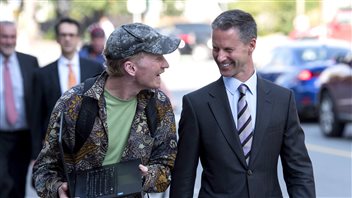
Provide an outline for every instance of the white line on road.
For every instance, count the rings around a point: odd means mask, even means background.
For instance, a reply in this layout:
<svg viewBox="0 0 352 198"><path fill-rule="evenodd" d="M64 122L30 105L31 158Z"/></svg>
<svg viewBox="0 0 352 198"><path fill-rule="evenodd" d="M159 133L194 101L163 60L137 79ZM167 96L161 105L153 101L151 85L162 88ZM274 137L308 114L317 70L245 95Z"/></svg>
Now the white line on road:
<svg viewBox="0 0 352 198"><path fill-rule="evenodd" d="M328 154L339 156L341 157L352 158L352 153L350 152L338 149L331 148L317 145L311 144L306 144L308 150Z"/></svg>

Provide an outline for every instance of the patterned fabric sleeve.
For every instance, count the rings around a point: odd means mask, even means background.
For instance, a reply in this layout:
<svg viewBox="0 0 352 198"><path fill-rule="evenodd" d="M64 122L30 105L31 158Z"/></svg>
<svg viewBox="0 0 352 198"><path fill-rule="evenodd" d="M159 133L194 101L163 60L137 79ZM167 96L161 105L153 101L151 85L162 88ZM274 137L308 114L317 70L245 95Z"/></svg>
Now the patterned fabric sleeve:
<svg viewBox="0 0 352 198"><path fill-rule="evenodd" d="M144 186L143 187L145 192L161 192L165 191L168 187L170 183L171 179L171 171L174 165L177 149L176 128L175 119L172 107L170 101L167 97L163 92L157 92L157 101L156 103L158 114L159 123L155 134L153 147L148 165L148 174L145 178Z"/></svg>
<svg viewBox="0 0 352 198"><path fill-rule="evenodd" d="M57 197L57 191L59 187L62 183L66 181L63 170L62 165L58 144L58 137L60 125L60 118L62 110L69 106L70 110L75 109L68 105L73 103L77 104L79 98L74 94L72 89L70 92L66 92L57 102L51 115L46 136L44 145L34 165L33 170L33 177L35 188L37 192L40 197Z"/></svg>

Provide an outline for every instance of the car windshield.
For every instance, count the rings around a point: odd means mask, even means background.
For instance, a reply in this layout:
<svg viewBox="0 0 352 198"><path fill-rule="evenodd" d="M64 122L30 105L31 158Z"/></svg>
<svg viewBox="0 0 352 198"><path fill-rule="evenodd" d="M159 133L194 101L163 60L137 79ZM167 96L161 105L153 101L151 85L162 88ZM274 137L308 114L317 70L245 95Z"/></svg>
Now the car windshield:
<svg viewBox="0 0 352 198"><path fill-rule="evenodd" d="M312 62L319 61L325 61L334 59L338 57L338 56L342 56L346 54L347 52L347 50L333 47L310 47L308 48L299 48L295 50L295 53L297 57L297 61L300 63L305 64Z"/></svg>
<svg viewBox="0 0 352 198"><path fill-rule="evenodd" d="M324 48L305 48L303 49L296 49L294 53L296 54L297 58L297 59L300 63L304 63L316 61L326 60L327 58L327 50Z"/></svg>
<svg viewBox="0 0 352 198"><path fill-rule="evenodd" d="M303 66L309 64L313 62L322 61L332 60L340 56L345 56L348 51L348 49L336 47L318 46L293 47L287 47L283 46L275 49L271 55L271 58L268 64L265 65L265 67L274 67L291 66L298 67Z"/></svg>

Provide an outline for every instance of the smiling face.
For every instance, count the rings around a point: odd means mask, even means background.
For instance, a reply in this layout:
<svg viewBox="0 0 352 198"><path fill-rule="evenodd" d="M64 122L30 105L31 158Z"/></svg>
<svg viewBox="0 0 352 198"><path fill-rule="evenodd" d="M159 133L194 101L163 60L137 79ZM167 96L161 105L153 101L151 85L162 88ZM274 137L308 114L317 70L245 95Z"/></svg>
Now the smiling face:
<svg viewBox="0 0 352 198"><path fill-rule="evenodd" d="M130 61L134 63L135 69L135 82L136 82L138 86L142 87L142 89L153 89L160 88L161 82L160 74L164 73L165 68L166 68L170 67L167 61L164 57L163 55L156 55L148 53L143 53L143 55L137 60L132 60Z"/></svg>
<svg viewBox="0 0 352 198"><path fill-rule="evenodd" d="M238 31L234 27L226 30L216 29L213 30L212 38L213 48L213 57L219 68L221 75L228 77L233 77L243 82L247 80L254 72L254 67L252 58L252 54L256 44L256 40L254 37L249 43L245 43L241 41Z"/></svg>
<svg viewBox="0 0 352 198"><path fill-rule="evenodd" d="M8 57L15 51L17 34L16 32L16 28L14 24L6 23L0 23L0 52L3 56Z"/></svg>

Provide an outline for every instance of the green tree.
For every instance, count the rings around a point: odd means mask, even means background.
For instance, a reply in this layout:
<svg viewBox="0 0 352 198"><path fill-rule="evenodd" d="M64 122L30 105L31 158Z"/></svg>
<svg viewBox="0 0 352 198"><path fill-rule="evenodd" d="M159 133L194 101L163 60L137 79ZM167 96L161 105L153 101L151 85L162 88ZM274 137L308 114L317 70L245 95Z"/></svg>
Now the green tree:
<svg viewBox="0 0 352 198"><path fill-rule="evenodd" d="M287 1L277 0L273 0L269 1L265 0L240 0L233 3L229 3L228 8L231 9L242 9L252 14L257 22L259 35L264 35L272 33L281 32L287 34L293 30L293 21L295 17L296 13L296 1L291 0ZM308 15L315 10L319 9L319 1L305 1L306 13Z"/></svg>

